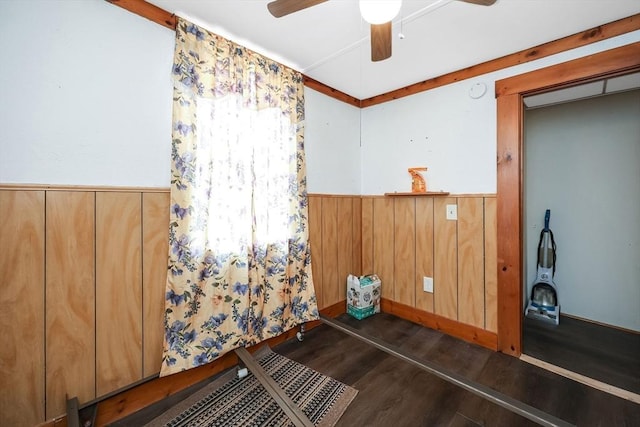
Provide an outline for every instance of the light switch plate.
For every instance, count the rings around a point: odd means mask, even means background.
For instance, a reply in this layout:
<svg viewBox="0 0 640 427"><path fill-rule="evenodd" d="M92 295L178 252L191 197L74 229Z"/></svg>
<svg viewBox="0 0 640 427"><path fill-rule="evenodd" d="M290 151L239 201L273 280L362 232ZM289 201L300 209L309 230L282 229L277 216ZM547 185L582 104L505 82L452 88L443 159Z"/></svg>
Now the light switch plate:
<svg viewBox="0 0 640 427"><path fill-rule="evenodd" d="M423 277L423 288L424 292L434 293L433 292L433 278L429 277Z"/></svg>
<svg viewBox="0 0 640 427"><path fill-rule="evenodd" d="M457 220L457 205L453 204L447 204L446 207L446 219L449 220Z"/></svg>

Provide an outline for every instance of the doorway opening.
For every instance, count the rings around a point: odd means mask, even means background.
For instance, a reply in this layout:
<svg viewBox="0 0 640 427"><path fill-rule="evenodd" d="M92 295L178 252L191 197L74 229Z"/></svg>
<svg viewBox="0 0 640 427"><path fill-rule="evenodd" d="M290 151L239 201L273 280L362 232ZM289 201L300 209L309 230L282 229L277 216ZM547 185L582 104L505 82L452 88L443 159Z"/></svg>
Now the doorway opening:
<svg viewBox="0 0 640 427"><path fill-rule="evenodd" d="M523 98L529 96L553 91L560 88L570 87L607 78L625 75L640 71L640 43L636 42L625 46L513 77L496 82L497 108L497 151L498 167L497 171L498 271L498 351L520 357L522 350L522 339L524 299L523 266L523 195L524 191L523 178L523 149L524 145L523 130L524 107ZM562 293L560 289L560 302L562 305Z"/></svg>
<svg viewBox="0 0 640 427"><path fill-rule="evenodd" d="M599 89L591 96L546 103L532 102L530 97L524 97L523 162L523 283L526 308L523 323L522 354L577 373L600 382L640 395L640 289L637 285L640 281L640 223L640 120L640 72L587 84L593 86L616 88L617 79L625 79L629 84L607 93ZM552 282L558 289L561 315L552 319L533 317L537 312L528 308L536 303L532 295L539 277L538 270L553 276ZM550 209L551 225L557 246L554 270L536 267L538 236L544 232L543 218L546 209Z"/></svg>

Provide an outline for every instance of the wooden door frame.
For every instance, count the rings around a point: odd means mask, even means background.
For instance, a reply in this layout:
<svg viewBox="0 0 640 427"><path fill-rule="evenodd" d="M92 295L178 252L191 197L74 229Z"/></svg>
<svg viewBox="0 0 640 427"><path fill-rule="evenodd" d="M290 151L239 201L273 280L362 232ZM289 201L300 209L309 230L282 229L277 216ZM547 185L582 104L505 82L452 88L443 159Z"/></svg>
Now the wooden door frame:
<svg viewBox="0 0 640 427"><path fill-rule="evenodd" d="M523 97L529 95L548 91L640 70L640 41L631 44L501 80L495 82L497 104L497 213L498 305L498 351L517 356L521 353L523 306L523 280L522 276L523 232L522 218L523 194Z"/></svg>

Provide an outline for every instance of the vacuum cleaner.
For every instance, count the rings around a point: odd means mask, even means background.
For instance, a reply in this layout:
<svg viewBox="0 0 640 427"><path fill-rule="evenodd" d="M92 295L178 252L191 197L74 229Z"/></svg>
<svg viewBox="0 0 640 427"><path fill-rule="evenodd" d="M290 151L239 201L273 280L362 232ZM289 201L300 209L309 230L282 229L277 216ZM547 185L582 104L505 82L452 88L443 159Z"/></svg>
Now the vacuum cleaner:
<svg viewBox="0 0 640 427"><path fill-rule="evenodd" d="M550 217L550 210L547 209L545 213L545 224L543 229L540 234L540 238L538 246L536 278L532 286L529 302L525 310L525 316L534 319L538 319L558 325L560 316L560 306L558 302L558 291L553 279L556 267L556 245L552 231L549 227Z"/></svg>

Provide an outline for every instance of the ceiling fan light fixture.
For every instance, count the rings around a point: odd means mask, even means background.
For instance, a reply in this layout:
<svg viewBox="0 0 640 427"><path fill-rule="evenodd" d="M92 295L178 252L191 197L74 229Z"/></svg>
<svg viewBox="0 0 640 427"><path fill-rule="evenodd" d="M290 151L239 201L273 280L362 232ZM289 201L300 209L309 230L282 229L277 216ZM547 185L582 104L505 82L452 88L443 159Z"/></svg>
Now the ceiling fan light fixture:
<svg viewBox="0 0 640 427"><path fill-rule="evenodd" d="M401 8L402 0L359 0L359 6L362 18L370 24L380 24L392 21L395 16L397 15Z"/></svg>

